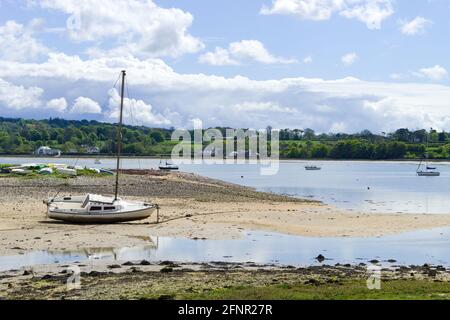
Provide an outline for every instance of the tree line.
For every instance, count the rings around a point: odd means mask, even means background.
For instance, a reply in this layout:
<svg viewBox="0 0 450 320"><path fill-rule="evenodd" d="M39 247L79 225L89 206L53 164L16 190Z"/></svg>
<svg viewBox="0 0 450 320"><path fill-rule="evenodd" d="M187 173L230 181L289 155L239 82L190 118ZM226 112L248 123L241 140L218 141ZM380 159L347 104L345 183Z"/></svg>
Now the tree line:
<svg viewBox="0 0 450 320"><path fill-rule="evenodd" d="M323 133L317 134L313 129L285 129L279 130L280 142L280 154L281 158L304 159L404 159L421 158L426 155L433 159L446 159L450 157L450 135L446 132L438 132L434 130L411 130L402 128L390 133L374 134L367 130L355 134L339 133ZM38 147L45 146L60 150L65 154L85 154L88 148L97 147L102 155L112 154L116 152L117 125L95 121L54 119L42 120L8 119L0 117L0 154L21 155L32 154ZM123 152L128 155L147 156L157 156L163 154L170 154L175 142L171 142L171 136L174 129L150 128L143 126L125 126L123 130ZM220 127L214 129L218 129L225 135L226 130L231 128Z"/></svg>

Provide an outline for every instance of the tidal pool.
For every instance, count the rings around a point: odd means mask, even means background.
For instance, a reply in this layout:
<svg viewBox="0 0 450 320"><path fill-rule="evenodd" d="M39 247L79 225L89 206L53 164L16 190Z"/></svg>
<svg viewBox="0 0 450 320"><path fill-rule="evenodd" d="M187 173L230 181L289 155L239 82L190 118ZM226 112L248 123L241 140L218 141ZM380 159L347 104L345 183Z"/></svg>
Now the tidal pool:
<svg viewBox="0 0 450 320"><path fill-rule="evenodd" d="M315 258L321 253L327 259L322 264L353 264L366 263L374 258L387 265L387 260L395 259L397 265L421 265L425 263L450 267L450 227L430 230L410 232L397 235L374 238L311 238L264 232L245 231L245 237L239 240L196 240L164 237L154 238L146 246L127 248L84 248L79 250L66 252L38 251L26 252L16 255L0 256L0 271L12 270L37 265L81 263L96 261L120 262L146 260L153 262L168 260L179 262L210 262L214 261L237 262L252 262L260 264L272 264L302 266L321 265Z"/></svg>

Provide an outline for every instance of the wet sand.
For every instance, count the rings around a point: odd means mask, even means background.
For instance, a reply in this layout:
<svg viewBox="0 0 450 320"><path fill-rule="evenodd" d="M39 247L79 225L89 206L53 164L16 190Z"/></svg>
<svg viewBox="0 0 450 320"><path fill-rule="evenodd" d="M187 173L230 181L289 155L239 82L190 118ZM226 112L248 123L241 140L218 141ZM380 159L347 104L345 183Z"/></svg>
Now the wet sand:
<svg viewBox="0 0 450 320"><path fill-rule="evenodd" d="M206 239L235 239L243 236L243 230L262 230L313 237L369 237L387 235L416 230L450 226L450 214L446 215L357 213L343 210L316 202L257 192L253 189L230 184L185 173L169 173L129 171L122 177L121 196L133 199L151 201L160 205L160 223L156 225L156 215L147 220L139 222L113 225L73 225L51 221L46 218L46 206L41 202L58 191L62 194L73 194L96 193L107 194L113 192L113 177L99 178L80 177L66 180L50 178L35 179L15 178L0 178L0 255L17 254L32 250L75 250L81 248L101 247L105 248L142 245L148 241L149 236L161 236Z"/></svg>

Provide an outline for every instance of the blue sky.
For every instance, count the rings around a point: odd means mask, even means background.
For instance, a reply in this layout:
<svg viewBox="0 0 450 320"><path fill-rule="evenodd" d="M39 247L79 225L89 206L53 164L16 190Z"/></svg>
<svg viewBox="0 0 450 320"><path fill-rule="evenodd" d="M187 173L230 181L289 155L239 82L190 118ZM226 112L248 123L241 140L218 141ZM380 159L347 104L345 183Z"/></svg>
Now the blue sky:
<svg viewBox="0 0 450 320"><path fill-rule="evenodd" d="M33 118L60 117L72 119L96 119L102 121L116 121L118 100L117 93L112 87L121 69L128 69L131 97L127 98L128 122L153 126L188 127L200 119L206 126L224 126L262 128L268 125L275 127L313 128L321 132L354 132L367 129L377 132L393 130L399 127L420 128L432 127L450 131L450 45L448 39L450 28L450 3L446 0L248 0L236 2L221 0L128 0L0 0L0 116Z"/></svg>

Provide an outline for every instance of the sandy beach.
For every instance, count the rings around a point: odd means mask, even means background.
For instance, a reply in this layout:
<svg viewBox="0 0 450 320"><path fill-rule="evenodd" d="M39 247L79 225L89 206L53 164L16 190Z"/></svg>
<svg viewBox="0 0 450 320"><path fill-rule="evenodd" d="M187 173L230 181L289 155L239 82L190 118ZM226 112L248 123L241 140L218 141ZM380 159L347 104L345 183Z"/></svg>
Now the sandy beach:
<svg viewBox="0 0 450 320"><path fill-rule="evenodd" d="M156 215L149 219L141 222L112 225L74 225L50 221L46 216L46 207L42 201L58 191L62 194L111 193L113 189L113 177L99 178L82 177L67 180L51 178L36 179L14 178L0 178L0 255L17 254L32 250L73 250L90 247L104 248L141 245L149 241L149 236L161 236L197 239L235 239L243 236L243 230L261 230L313 237L372 237L416 230L450 226L450 215L398 214L369 214L343 210L316 202L257 192L253 189L230 184L185 173L161 173L154 171L143 172L129 171L122 178L121 195L128 198L151 201L160 205L160 223L156 224Z"/></svg>

